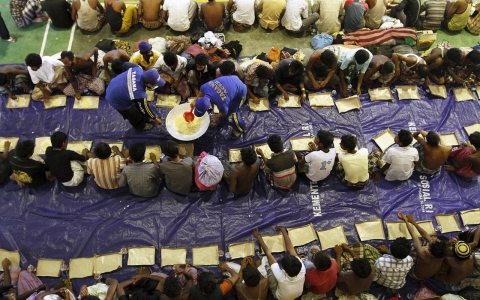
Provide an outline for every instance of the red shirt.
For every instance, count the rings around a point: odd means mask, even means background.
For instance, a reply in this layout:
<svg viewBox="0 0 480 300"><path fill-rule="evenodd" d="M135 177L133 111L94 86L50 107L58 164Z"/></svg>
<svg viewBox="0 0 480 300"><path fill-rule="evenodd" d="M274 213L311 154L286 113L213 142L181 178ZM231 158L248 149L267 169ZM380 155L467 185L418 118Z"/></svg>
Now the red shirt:
<svg viewBox="0 0 480 300"><path fill-rule="evenodd" d="M361 2L357 0L347 0L344 5L344 8L346 8L353 2L357 2L361 4L365 7L365 10L368 10L369 8L367 3L365 2Z"/></svg>
<svg viewBox="0 0 480 300"><path fill-rule="evenodd" d="M315 294L324 294L328 292L334 288L336 284L337 278L337 264L335 260L332 260L331 266L328 270L324 271L320 271L315 268L315 269L306 272L305 284L310 284L311 286L308 291Z"/></svg>

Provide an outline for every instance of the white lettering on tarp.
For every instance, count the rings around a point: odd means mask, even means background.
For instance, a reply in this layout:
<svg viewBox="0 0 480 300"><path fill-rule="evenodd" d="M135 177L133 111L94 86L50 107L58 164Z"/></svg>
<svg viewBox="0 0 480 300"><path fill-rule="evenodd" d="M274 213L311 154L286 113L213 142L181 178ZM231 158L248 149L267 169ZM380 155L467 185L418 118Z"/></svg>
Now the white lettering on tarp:
<svg viewBox="0 0 480 300"><path fill-rule="evenodd" d="M309 136L307 137L313 136L315 135L313 131L313 125L310 123L303 123L305 124L301 124L301 128L303 132L304 131L302 134L302 136Z"/></svg>
<svg viewBox="0 0 480 300"><path fill-rule="evenodd" d="M318 190L318 184L315 182L310 182L310 194L312 206L313 215L314 217L321 216L322 216L322 212L321 205L320 200L321 202L320 196Z"/></svg>
<svg viewBox="0 0 480 300"><path fill-rule="evenodd" d="M433 213L433 202L431 198L430 186L429 181L429 176L424 175L420 175L420 177L419 198L422 212L429 213Z"/></svg>
<svg viewBox="0 0 480 300"><path fill-rule="evenodd" d="M408 122L408 125L409 131L414 132L418 131L417 130L415 122Z"/></svg>

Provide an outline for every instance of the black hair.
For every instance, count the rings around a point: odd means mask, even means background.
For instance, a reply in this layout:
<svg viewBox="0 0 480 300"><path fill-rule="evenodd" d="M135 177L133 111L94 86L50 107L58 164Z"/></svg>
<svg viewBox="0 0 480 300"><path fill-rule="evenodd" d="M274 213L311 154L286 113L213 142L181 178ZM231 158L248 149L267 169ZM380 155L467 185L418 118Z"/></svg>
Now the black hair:
<svg viewBox="0 0 480 300"><path fill-rule="evenodd" d="M318 251L320 252L315 253L314 260L313 262L317 270L321 271L325 271L329 269L330 268L332 264L330 256L328 255L323 251Z"/></svg>
<svg viewBox="0 0 480 300"><path fill-rule="evenodd" d="M406 258L409 254L411 249L411 245L405 237L399 237L392 243L390 247L390 251L393 256L398 259L402 259Z"/></svg>
<svg viewBox="0 0 480 300"><path fill-rule="evenodd" d="M446 241L438 240L431 244L429 248L430 252L434 257L439 258L443 258L447 256L448 252L448 242Z"/></svg>
<svg viewBox="0 0 480 300"><path fill-rule="evenodd" d="M438 146L440 142L440 137L437 132L436 132L432 130L427 133L426 140L427 144L434 147Z"/></svg>
<svg viewBox="0 0 480 300"><path fill-rule="evenodd" d="M333 51L327 49L322 52L320 56L320 61L326 65L326 66L331 67L333 63L336 59L336 57Z"/></svg>
<svg viewBox="0 0 480 300"><path fill-rule="evenodd" d="M199 55L198 53L194 60L196 65L207 65L209 60L208 61L208 56L206 54L200 53Z"/></svg>
<svg viewBox="0 0 480 300"><path fill-rule="evenodd" d="M476 65L480 64L480 51L478 50L472 50L466 55L466 59L470 61L471 62Z"/></svg>
<svg viewBox="0 0 480 300"><path fill-rule="evenodd" d="M163 58L166 65L170 67L176 64L178 60L177 57L177 56L174 52L168 51L165 54L164 52Z"/></svg>
<svg viewBox="0 0 480 300"><path fill-rule="evenodd" d="M241 149L241 157L243 162L248 166L250 166L254 164L257 160L256 152L250 147L246 147L246 148Z"/></svg>
<svg viewBox="0 0 480 300"><path fill-rule="evenodd" d="M354 55L355 60L359 65L363 64L368 60L370 56L366 49L359 49Z"/></svg>
<svg viewBox="0 0 480 300"><path fill-rule="evenodd" d="M92 295L86 295L88 296L84 296L80 299L85 300L100 300L100 298L96 296Z"/></svg>
<svg viewBox="0 0 480 300"><path fill-rule="evenodd" d="M281 262L282 267L289 277L294 277L298 275L302 267L302 263L300 261L296 256L292 256L292 255L288 253L282 257Z"/></svg>
<svg viewBox="0 0 480 300"><path fill-rule="evenodd" d="M395 69L395 65L392 61L388 61L384 63L380 66L380 71L385 74L391 74Z"/></svg>
<svg viewBox="0 0 480 300"><path fill-rule="evenodd" d="M470 133L469 139L470 143L477 149L480 149L480 132L477 131L471 134Z"/></svg>
<svg viewBox="0 0 480 300"><path fill-rule="evenodd" d="M417 71L418 75L422 78L426 78L429 75L430 71L427 65L426 64L422 64L417 67Z"/></svg>
<svg viewBox="0 0 480 300"><path fill-rule="evenodd" d="M170 276L165 279L163 287L163 292L166 296L170 298L174 298L180 295L181 291L181 284L179 279L172 274Z"/></svg>
<svg viewBox="0 0 480 300"><path fill-rule="evenodd" d="M281 137L278 135L271 135L268 139L267 143L270 149L275 153L281 153L283 150L283 143Z"/></svg>
<svg viewBox="0 0 480 300"><path fill-rule="evenodd" d="M178 156L179 152L179 148L178 144L174 141L170 140L168 140L165 144L163 151L164 151L165 155L171 158L175 158Z"/></svg>
<svg viewBox="0 0 480 300"><path fill-rule="evenodd" d="M42 59L40 55L35 53L31 53L27 55L25 59L25 64L30 67L40 67L42 64Z"/></svg>
<svg viewBox="0 0 480 300"><path fill-rule="evenodd" d="M3 86L8 83L8 78L6 74L2 73L0 73L0 86Z"/></svg>
<svg viewBox="0 0 480 300"><path fill-rule="evenodd" d="M293 73L296 74L302 71L303 71L304 67L302 63L299 61L294 59L294 60L290 62L289 66L289 70Z"/></svg>
<svg viewBox="0 0 480 300"><path fill-rule="evenodd" d="M70 60L74 60L74 56L73 52L69 51L62 51L60 57L62 58L60 59L68 58Z"/></svg>
<svg viewBox="0 0 480 300"><path fill-rule="evenodd" d="M215 291L217 284L213 276L213 272L202 272L198 274L197 282L201 292L207 295L211 294Z"/></svg>
<svg viewBox="0 0 480 300"><path fill-rule="evenodd" d="M104 159L109 158L112 152L111 148L107 143L101 142L96 146L94 150L94 154L100 159Z"/></svg>
<svg viewBox="0 0 480 300"><path fill-rule="evenodd" d="M117 75L123 73L123 69L122 69L124 62L122 60L118 59L114 59L112 63L111 64L111 68Z"/></svg>
<svg viewBox="0 0 480 300"><path fill-rule="evenodd" d="M129 152L130 156L134 162L141 162L143 161L145 157L145 153L146 149L145 145L139 143L135 143L129 150Z"/></svg>
<svg viewBox="0 0 480 300"><path fill-rule="evenodd" d="M349 152L354 150L357 145L357 140L356 136L352 135L343 135L341 138L341 142L344 148Z"/></svg>
<svg viewBox="0 0 480 300"><path fill-rule="evenodd" d="M219 67L220 71L221 74L225 76L232 75L235 71L235 65L232 61L228 60L224 60Z"/></svg>
<svg viewBox="0 0 480 300"><path fill-rule="evenodd" d="M360 278L365 278L369 277L372 271L372 268L367 258L358 258L354 259L351 263L351 268L355 275Z"/></svg>
<svg viewBox="0 0 480 300"><path fill-rule="evenodd" d="M270 70L267 66L263 65L260 65L256 68L255 73L259 79L266 79L268 78L270 74Z"/></svg>
<svg viewBox="0 0 480 300"><path fill-rule="evenodd" d="M248 287L256 287L260 282L261 276L260 278L260 273L257 268L255 268L249 265L247 265L242 271L243 278L245 283Z"/></svg>
<svg viewBox="0 0 480 300"><path fill-rule="evenodd" d="M51 138L51 143L53 148L61 148L62 144L67 141L68 137L67 136L64 132L57 131L52 134L50 140Z"/></svg>
<svg viewBox="0 0 480 300"><path fill-rule="evenodd" d="M328 131L324 130L320 130L317 132L317 136L320 141L323 145L323 147L328 149L329 148L333 145L334 137L332 133Z"/></svg>
<svg viewBox="0 0 480 300"><path fill-rule="evenodd" d="M18 142L16 147L15 149L15 153L19 158L23 158L25 159L32 155L34 151L35 145L35 143L31 140L24 140L26 141Z"/></svg>
<svg viewBox="0 0 480 300"><path fill-rule="evenodd" d="M130 296L129 299L132 300L148 300L148 293L146 289L144 288L136 288Z"/></svg>
<svg viewBox="0 0 480 300"><path fill-rule="evenodd" d="M459 63L461 60L463 56L463 51L458 48L450 48L446 53L446 58L450 61L455 63Z"/></svg>
<svg viewBox="0 0 480 300"><path fill-rule="evenodd" d="M405 147L411 144L413 140L413 138L411 132L407 130L402 130L404 129L400 130L398 134L398 138L400 142L402 147Z"/></svg>

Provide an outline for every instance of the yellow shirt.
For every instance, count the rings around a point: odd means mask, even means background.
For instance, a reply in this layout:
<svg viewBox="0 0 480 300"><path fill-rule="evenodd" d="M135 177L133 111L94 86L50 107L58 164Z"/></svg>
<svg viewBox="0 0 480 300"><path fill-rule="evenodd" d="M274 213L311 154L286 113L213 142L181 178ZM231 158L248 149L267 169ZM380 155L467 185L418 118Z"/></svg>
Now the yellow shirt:
<svg viewBox="0 0 480 300"><path fill-rule="evenodd" d="M153 51L153 56L151 57L150 58L148 62L144 59L143 55L139 52L134 53L131 58L129 62L136 64L140 66L145 70L148 70L153 68L160 57L161 53L155 50L151 50Z"/></svg>
<svg viewBox="0 0 480 300"><path fill-rule="evenodd" d="M472 4L470 3L462 14L454 14L454 16L453 16L448 24L448 29L452 31L457 31L461 30L466 27L466 26L468 22L471 10Z"/></svg>
<svg viewBox="0 0 480 300"><path fill-rule="evenodd" d="M280 17L285 10L286 6L286 0L263 0L258 6L259 11L262 11L259 15L259 23L263 28L273 30L279 26Z"/></svg>

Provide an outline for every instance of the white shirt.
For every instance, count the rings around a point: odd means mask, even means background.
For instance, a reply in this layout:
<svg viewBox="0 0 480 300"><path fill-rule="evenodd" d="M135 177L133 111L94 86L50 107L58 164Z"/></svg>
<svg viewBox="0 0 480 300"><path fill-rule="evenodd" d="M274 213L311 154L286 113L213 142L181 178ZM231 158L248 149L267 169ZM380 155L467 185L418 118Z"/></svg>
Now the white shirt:
<svg viewBox="0 0 480 300"><path fill-rule="evenodd" d="M44 56L43 58L42 56L42 64L38 70L34 72L29 66L28 69L32 82L35 84L40 83L38 82L52 83L54 76L54 68L58 66L63 66L63 63L59 60L54 59L48 56Z"/></svg>
<svg viewBox="0 0 480 300"><path fill-rule="evenodd" d="M282 19L281 23L287 30L294 31L299 31L302 26L302 18L308 18L308 3L304 0L288 0L284 16Z"/></svg>
<svg viewBox="0 0 480 300"><path fill-rule="evenodd" d="M345 180L351 183L365 182L369 179L368 166L368 150L365 148L360 148L357 152L353 154L349 153L338 153L339 162L341 162L344 170L345 170Z"/></svg>
<svg viewBox="0 0 480 300"><path fill-rule="evenodd" d="M389 169L386 171L386 175L385 179L388 181L401 180L407 180L412 174L414 166L414 162L417 162L419 159L419 155L417 149L411 146L405 147L394 147L389 149L384 155L383 160L390 165Z"/></svg>
<svg viewBox="0 0 480 300"><path fill-rule="evenodd" d="M165 0L163 6L163 10L168 12L168 18L167 22L171 29L178 31L182 31L180 32L186 31L190 28L189 11L190 0Z"/></svg>
<svg viewBox="0 0 480 300"><path fill-rule="evenodd" d="M177 59L178 61L177 66L175 70L173 70L168 66L166 65L164 61L163 56L162 57L158 59L160 67L159 66L159 71L167 74L171 76L176 80L180 77L181 74L185 75L186 71L187 59L181 56L177 55Z"/></svg>
<svg viewBox="0 0 480 300"><path fill-rule="evenodd" d="M372 53L368 50L361 48L359 49L353 49L347 52L341 63L340 68L342 70L344 70L352 63L356 64L356 68L360 73L365 74L371 61L373 57ZM369 55L369 59L364 63L360 65L358 65L356 61L354 56L355 54L358 50L363 50L367 51Z"/></svg>
<svg viewBox="0 0 480 300"><path fill-rule="evenodd" d="M301 295L303 291L303 287L305 280L305 276L306 270L304 265L301 259L297 255L296 257L299 261L301 265L301 269L297 276L293 277L288 276L284 270L280 268L278 263L271 264L271 269L278 283L278 287L276 293L275 298L279 300L293 300Z"/></svg>
<svg viewBox="0 0 480 300"><path fill-rule="evenodd" d="M255 19L255 0L236 0L232 1L235 3L237 9L236 10L233 14L233 19L237 22L243 24L251 25L254 23Z"/></svg>
<svg viewBox="0 0 480 300"><path fill-rule="evenodd" d="M322 150L314 151L305 156L305 160L308 164L309 168L308 169L308 173L305 175L312 181L317 181L325 179L330 173L334 165L336 154L335 148L330 148L328 153L323 152Z"/></svg>

